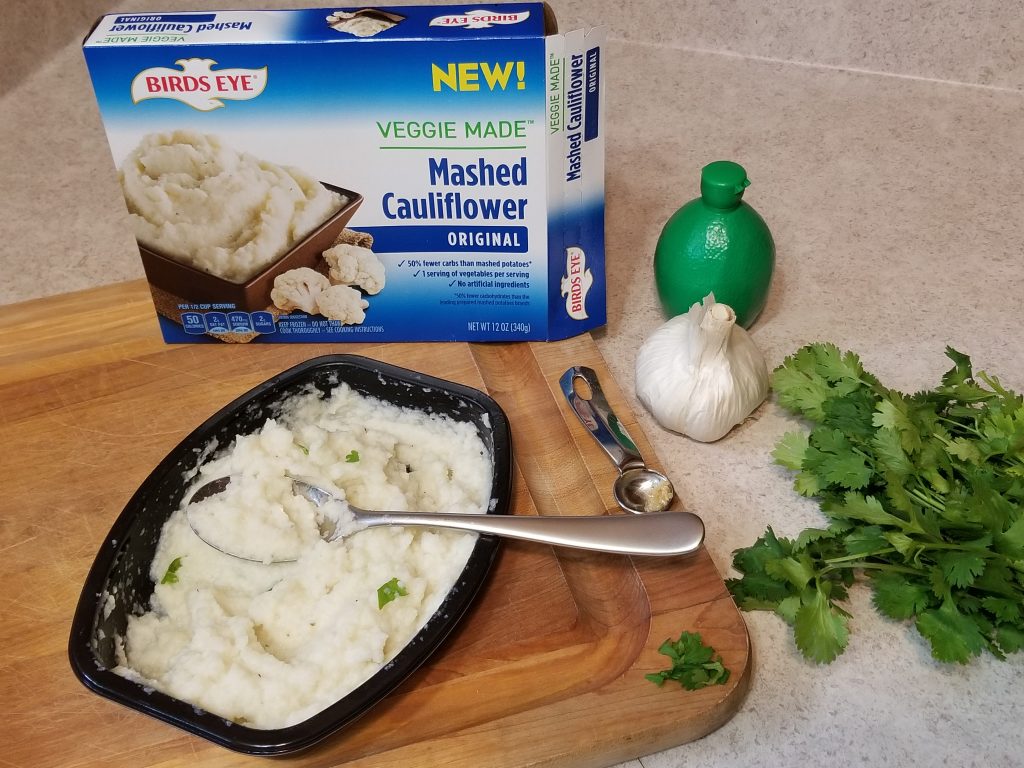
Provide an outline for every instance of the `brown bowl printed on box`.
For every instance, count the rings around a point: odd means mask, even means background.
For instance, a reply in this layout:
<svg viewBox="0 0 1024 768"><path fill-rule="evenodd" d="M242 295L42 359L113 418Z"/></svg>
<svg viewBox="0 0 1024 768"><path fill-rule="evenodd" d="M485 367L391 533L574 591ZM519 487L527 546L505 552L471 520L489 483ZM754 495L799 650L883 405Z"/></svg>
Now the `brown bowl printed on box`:
<svg viewBox="0 0 1024 768"><path fill-rule="evenodd" d="M276 277L286 271L303 267L314 268L323 251L332 246L363 200L360 194L323 182L324 187L347 198L347 202L329 218L275 262L244 283L235 283L185 264L139 243L138 246L147 278L150 284L167 292L186 302L231 303L239 310L250 311L265 310L271 303L270 294Z"/></svg>

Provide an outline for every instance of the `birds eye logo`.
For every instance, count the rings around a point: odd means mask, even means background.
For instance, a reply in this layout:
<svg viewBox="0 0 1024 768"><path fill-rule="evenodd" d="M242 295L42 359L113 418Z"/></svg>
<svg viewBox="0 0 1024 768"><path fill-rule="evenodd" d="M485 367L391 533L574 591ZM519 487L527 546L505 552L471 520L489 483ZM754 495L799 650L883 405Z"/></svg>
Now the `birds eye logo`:
<svg viewBox="0 0 1024 768"><path fill-rule="evenodd" d="M259 96L267 85L267 68L253 69L212 69L218 63L211 59L180 59L175 62L179 69L164 67L149 68L138 73L131 83L131 94L134 104L149 99L170 99L182 102L200 111L210 111L225 106L224 100L248 100Z"/></svg>
<svg viewBox="0 0 1024 768"><path fill-rule="evenodd" d="M489 28L494 25L507 25L520 23L526 20L530 14L529 10L515 13L500 13L481 9L469 11L464 14L452 14L436 17L429 22L429 26L446 27L464 27L468 29L482 29Z"/></svg>
<svg viewBox="0 0 1024 768"><path fill-rule="evenodd" d="M586 264L586 254L581 248L573 246L566 249L566 271L560 285L560 293L565 298L567 315L576 320L587 320L586 301L587 295L594 281L592 273Z"/></svg>

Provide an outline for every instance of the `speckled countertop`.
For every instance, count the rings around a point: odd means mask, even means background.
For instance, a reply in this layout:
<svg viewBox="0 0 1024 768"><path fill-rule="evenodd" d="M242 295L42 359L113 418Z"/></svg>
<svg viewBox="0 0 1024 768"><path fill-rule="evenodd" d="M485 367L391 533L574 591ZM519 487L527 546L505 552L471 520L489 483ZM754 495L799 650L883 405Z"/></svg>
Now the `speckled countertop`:
<svg viewBox="0 0 1024 768"><path fill-rule="evenodd" d="M777 271L766 310L751 331L772 366L807 341L829 340L860 353L866 367L890 385L907 391L931 386L949 365L942 351L950 343L1017 390L1024 389L1024 46L1018 13L993 2L974 3L969 18L954 3L910 2L898 14L879 2L780 3L632 4L627 11L606 1L553 3L565 29L576 18L608 25L607 225L609 324L595 335L609 366L631 398L635 349L663 319L655 295L650 261L662 222L695 193L701 165L717 158L740 161L753 179L745 198L768 220L777 241ZM936 664L913 629L877 618L865 590L854 591L851 641L847 652L828 668L811 665L795 652L789 628L771 615L746 614L755 654L753 688L737 716L701 741L625 764L638 767L789 765L875 766L1021 766L1019 726L1024 720L1024 658L980 659L962 668ZM77 42L95 15L113 7L95 0L67 9L63 3L16 3L5 36L37 14L60 13L42 36L9 62L0 81L0 163L4 184L0 212L1 304L143 276ZM687 507L702 514L708 528L707 545L723 575L729 572L731 550L751 543L769 524L787 536L822 521L814 503L795 496L786 473L771 463L770 449L792 423L772 401L716 445L698 444L660 430L633 397L632 403ZM121 3L123 9L197 6L177 3Z"/></svg>

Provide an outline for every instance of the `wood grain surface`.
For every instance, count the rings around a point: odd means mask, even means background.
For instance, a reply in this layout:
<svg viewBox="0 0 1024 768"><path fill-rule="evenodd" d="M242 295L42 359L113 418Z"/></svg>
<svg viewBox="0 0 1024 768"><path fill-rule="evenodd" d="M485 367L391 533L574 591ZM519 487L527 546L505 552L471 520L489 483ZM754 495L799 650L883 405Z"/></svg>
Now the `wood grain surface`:
<svg viewBox="0 0 1024 768"><path fill-rule="evenodd" d="M316 355L338 352L360 354L485 389L501 404L511 421L516 465L513 513L555 515L619 514L610 491L617 471L566 406L557 379L572 364L595 368L612 406L651 464L658 463L589 335L555 343L490 344L165 345L159 336L147 287L140 281L0 308L0 474L3 490L0 529L0 766L237 766L267 761L233 753L90 693L73 677L66 654L69 626L85 575L108 528L146 475L180 440L222 405L274 374ZM750 648L746 628L706 551L685 558L635 558L580 552L510 541L504 544L488 585L459 627L430 662L367 716L310 750L282 761L299 766L604 766L693 740L721 726L738 708L750 683ZM643 676L667 666L657 647L683 630L700 631L733 672L728 684L693 692L650 684Z"/></svg>

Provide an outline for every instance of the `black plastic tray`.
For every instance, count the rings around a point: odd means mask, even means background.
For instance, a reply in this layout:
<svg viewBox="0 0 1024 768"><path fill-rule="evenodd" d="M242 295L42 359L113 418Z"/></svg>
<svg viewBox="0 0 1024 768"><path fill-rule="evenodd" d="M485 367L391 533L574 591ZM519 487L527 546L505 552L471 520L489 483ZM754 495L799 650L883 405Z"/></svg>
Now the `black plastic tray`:
<svg viewBox="0 0 1024 768"><path fill-rule="evenodd" d="M249 754L278 755L305 749L361 716L402 682L431 656L470 606L487 577L500 543L497 537L481 535L456 586L419 633L388 665L352 692L318 714L298 724L281 729L263 730L239 725L115 674L115 636L125 636L129 610L140 613L147 608L154 588L148 572L164 522L180 504L188 485L184 478L203 460L213 439L220 448L227 448L236 435L255 431L270 417L278 415L283 401L311 384L326 394L343 381L361 393L398 405L447 415L456 420L473 422L493 457L492 514L507 514L510 505L512 457L511 438L506 415L490 397L475 389L359 356L333 355L311 359L272 378L227 405L190 434L154 469L125 507L102 544L84 584L72 624L68 653L73 671L86 686L101 695L234 750ZM107 594L115 594L114 608L108 611L105 605Z"/></svg>

